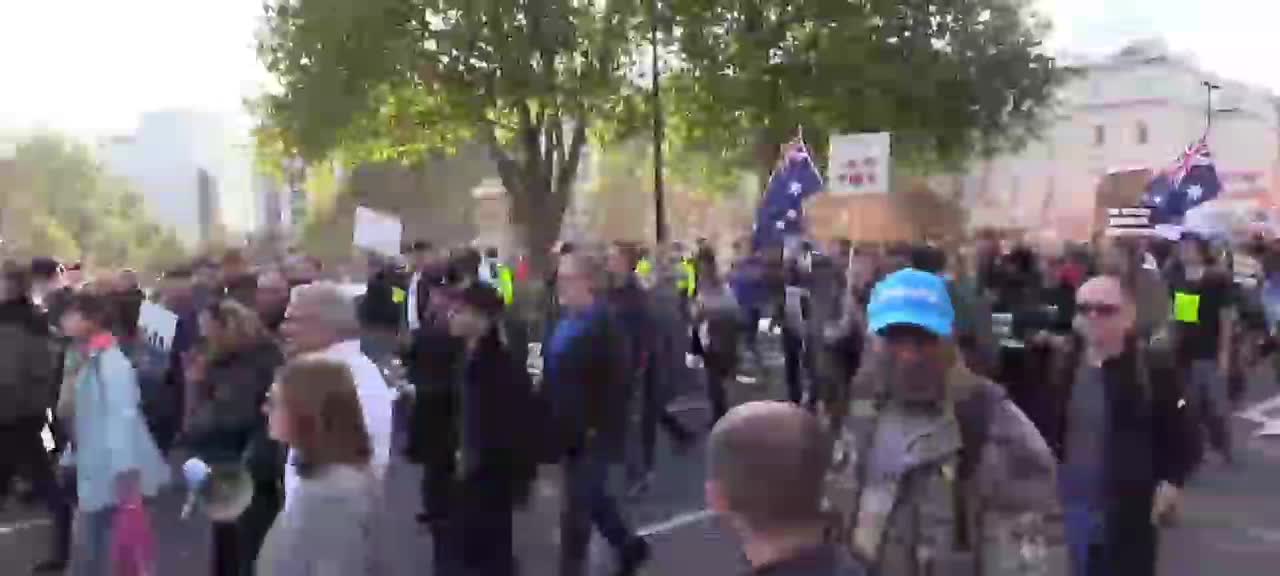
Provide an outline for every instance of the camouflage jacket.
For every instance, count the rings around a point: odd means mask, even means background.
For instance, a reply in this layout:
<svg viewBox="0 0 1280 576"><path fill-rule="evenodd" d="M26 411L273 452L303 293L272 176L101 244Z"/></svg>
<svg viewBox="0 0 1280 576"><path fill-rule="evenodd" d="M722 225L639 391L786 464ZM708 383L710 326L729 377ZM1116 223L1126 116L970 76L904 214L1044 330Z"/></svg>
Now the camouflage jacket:
<svg viewBox="0 0 1280 576"><path fill-rule="evenodd" d="M837 534L855 556L871 568L870 574L885 576L1005 576L1043 574L1047 572L1044 518L1056 501L1055 460L1040 433L996 384L977 376L958 363L948 376L948 400L937 416L911 417L882 400L864 401L855 406L842 431L842 445L848 450L831 476L830 503L839 520ZM971 409L957 409L971 398L986 405L976 423ZM982 446L977 451L965 450L967 441Z"/></svg>

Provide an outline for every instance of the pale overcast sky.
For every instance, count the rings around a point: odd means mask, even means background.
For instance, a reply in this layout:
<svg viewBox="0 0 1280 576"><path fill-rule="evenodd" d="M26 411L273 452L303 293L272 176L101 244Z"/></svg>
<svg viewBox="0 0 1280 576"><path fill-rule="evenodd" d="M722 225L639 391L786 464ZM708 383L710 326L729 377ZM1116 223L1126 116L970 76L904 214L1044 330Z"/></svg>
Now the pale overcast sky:
<svg viewBox="0 0 1280 576"><path fill-rule="evenodd" d="M191 108L238 114L244 97L256 93L265 80L254 53L254 35L261 13L261 0L0 0L0 130L54 129L88 137L129 132L142 112L164 108ZM1162 35L1176 51L1192 53L1203 66L1227 77L1248 81L1280 93L1280 67L1267 60L1280 52L1280 35L1274 32L1274 23L1280 20L1280 0L1034 0L1056 25L1051 44L1057 49L1096 53L1112 50L1130 39Z"/></svg>

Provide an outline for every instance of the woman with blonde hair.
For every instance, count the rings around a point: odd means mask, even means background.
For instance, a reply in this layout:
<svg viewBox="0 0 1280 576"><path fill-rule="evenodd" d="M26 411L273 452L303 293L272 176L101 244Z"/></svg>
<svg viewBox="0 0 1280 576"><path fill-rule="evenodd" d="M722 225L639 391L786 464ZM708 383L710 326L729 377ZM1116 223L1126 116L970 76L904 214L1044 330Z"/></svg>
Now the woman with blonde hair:
<svg viewBox="0 0 1280 576"><path fill-rule="evenodd" d="M378 574L372 540L377 498L377 480L370 468L371 445L351 372L343 363L318 359L303 359L290 362L281 372L265 404L271 437L289 447L301 480L271 528L256 565L259 576L285 576L327 574L358 576Z"/></svg>
<svg viewBox="0 0 1280 576"><path fill-rule="evenodd" d="M243 464L254 483L254 496L248 508L234 522L215 522L213 533L212 575L217 576L251 575L258 549L282 503L283 450L267 437L266 420L260 409L283 358L279 348L263 327L256 312L231 298L214 300L199 313L199 324L205 345L204 352L193 359L187 372L188 385L193 392L192 408L183 443L210 465L236 466Z"/></svg>

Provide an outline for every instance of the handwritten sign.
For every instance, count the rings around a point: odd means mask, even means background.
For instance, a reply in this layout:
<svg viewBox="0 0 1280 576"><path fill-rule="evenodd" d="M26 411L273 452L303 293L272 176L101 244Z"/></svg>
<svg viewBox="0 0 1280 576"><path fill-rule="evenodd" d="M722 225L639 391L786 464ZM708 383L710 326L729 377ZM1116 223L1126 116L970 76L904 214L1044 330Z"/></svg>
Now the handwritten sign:
<svg viewBox="0 0 1280 576"><path fill-rule="evenodd" d="M178 320L178 316L165 308L151 302L145 302L140 306L139 327L144 336L152 347L168 352L172 346Z"/></svg>
<svg viewBox="0 0 1280 576"><path fill-rule="evenodd" d="M830 153L827 185L830 193L838 195L873 194L886 194L889 189L891 158L891 138L889 132L833 135L830 140Z"/></svg>
<svg viewBox="0 0 1280 576"><path fill-rule="evenodd" d="M403 226L401 221L398 217L373 210L359 205L355 211L353 235L353 243L356 247L371 251L386 256L393 257L400 255Z"/></svg>

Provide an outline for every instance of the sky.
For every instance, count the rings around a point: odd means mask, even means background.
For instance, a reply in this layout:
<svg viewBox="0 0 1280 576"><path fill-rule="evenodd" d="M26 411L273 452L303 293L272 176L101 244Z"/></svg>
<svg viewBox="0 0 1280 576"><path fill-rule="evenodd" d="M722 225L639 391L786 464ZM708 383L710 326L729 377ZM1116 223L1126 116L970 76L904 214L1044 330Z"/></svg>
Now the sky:
<svg viewBox="0 0 1280 576"><path fill-rule="evenodd" d="M242 117L243 98L258 93L267 76L256 60L254 39L262 9L261 0L0 0L0 130L49 129L88 138L131 133L143 111L171 108L188 108Z"/></svg>
<svg viewBox="0 0 1280 576"><path fill-rule="evenodd" d="M262 0L0 0L0 131L54 130L89 139L131 132L141 112L167 108L187 108L224 113L247 125L242 108L244 98L258 93L268 80L254 54L254 38L262 11ZM1055 23L1050 45L1057 50L1098 54L1113 51L1129 40L1163 36L1174 50L1191 54L1202 66L1225 77L1258 84L1280 94L1280 67L1267 62L1267 55L1280 54L1280 35L1274 33L1274 23L1280 20L1280 0L1032 0Z"/></svg>
<svg viewBox="0 0 1280 576"><path fill-rule="evenodd" d="M1052 19L1054 27L1049 44L1055 49L1090 54L1113 52L1131 40L1157 37L1165 39L1174 52L1191 55L1201 68L1227 78L1260 86L1280 95L1280 67L1275 66L1272 55L1280 54L1280 36L1275 33L1275 22L1280 19L1280 3L1275 0L1034 0L1037 8Z"/></svg>

